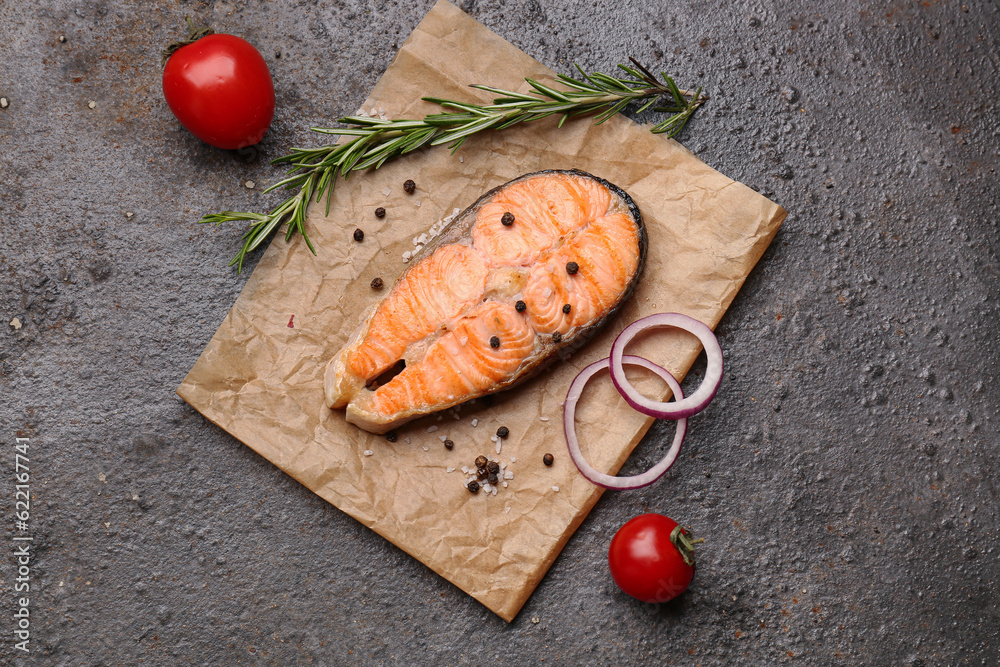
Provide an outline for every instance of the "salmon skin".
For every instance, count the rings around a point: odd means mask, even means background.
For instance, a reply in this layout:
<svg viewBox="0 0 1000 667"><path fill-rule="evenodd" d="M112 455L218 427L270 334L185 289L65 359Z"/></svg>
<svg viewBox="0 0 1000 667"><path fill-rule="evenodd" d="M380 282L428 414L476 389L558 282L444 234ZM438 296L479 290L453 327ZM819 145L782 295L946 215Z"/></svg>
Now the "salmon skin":
<svg viewBox="0 0 1000 667"><path fill-rule="evenodd" d="M590 339L616 313L635 288L644 267L648 240L640 211L628 194L605 180L579 170L549 170L523 175L486 193L445 227L412 261L388 294L366 314L359 328L327 366L324 379L326 403L331 409L346 408L346 420L368 431L382 434L408 421L522 383L557 357L566 357Z"/></svg>

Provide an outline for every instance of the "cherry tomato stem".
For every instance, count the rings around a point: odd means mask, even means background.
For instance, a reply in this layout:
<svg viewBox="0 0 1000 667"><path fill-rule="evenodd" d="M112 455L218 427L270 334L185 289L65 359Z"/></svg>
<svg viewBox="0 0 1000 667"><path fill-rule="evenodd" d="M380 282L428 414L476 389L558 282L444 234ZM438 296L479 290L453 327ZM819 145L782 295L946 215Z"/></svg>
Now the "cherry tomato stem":
<svg viewBox="0 0 1000 667"><path fill-rule="evenodd" d="M693 567L695 565L694 550L694 545L705 542L704 538L690 539L687 531L678 525L670 532L670 541L681 555L685 563Z"/></svg>

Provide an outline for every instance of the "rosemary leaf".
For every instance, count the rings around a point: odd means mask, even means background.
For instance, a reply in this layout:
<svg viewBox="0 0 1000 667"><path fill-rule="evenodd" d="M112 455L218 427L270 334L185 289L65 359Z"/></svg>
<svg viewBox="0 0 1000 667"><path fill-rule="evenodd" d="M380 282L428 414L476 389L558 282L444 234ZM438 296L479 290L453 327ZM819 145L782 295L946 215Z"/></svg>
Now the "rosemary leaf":
<svg viewBox="0 0 1000 667"><path fill-rule="evenodd" d="M509 101L525 101L533 103L537 102L537 98L530 95L508 91L480 84L472 84L470 87L478 89L498 95L504 96L494 101L494 105ZM422 98L427 101L435 101L435 98Z"/></svg>

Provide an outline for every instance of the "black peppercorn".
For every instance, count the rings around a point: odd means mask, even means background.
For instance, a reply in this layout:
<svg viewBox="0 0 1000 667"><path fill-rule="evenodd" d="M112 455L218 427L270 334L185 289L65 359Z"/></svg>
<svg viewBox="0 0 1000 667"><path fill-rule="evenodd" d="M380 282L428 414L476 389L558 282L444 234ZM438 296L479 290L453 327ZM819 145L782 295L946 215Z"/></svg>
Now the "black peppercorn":
<svg viewBox="0 0 1000 667"><path fill-rule="evenodd" d="M375 216L380 219L385 217L386 212L384 207L377 207L374 212Z"/></svg>
<svg viewBox="0 0 1000 667"><path fill-rule="evenodd" d="M569 304L564 304L562 308L562 312L565 314L569 314L571 310L571 305Z"/></svg>
<svg viewBox="0 0 1000 667"><path fill-rule="evenodd" d="M473 493L477 493L480 489L480 485L479 485L478 481L474 480L469 482L467 486L468 490Z"/></svg>
<svg viewBox="0 0 1000 667"><path fill-rule="evenodd" d="M477 470L477 477L481 480L485 479L488 475L489 474L486 468L484 467L479 467Z"/></svg>
<svg viewBox="0 0 1000 667"><path fill-rule="evenodd" d="M445 448L449 450L453 449L454 445L454 443L451 439L446 439L443 444L444 444Z"/></svg>
<svg viewBox="0 0 1000 667"><path fill-rule="evenodd" d="M354 240L358 242L363 241L364 237L364 231L359 228L354 231L353 236Z"/></svg>
<svg viewBox="0 0 1000 667"><path fill-rule="evenodd" d="M389 431L385 436L387 441L391 443L397 441L398 437L398 435L393 431Z"/></svg>
<svg viewBox="0 0 1000 667"><path fill-rule="evenodd" d="M475 460L475 465L477 469L485 467L487 464L487 457L480 455Z"/></svg>
<svg viewBox="0 0 1000 667"><path fill-rule="evenodd" d="M488 472L491 474L498 474L500 469L498 463L494 461L489 461L486 467Z"/></svg>
<svg viewBox="0 0 1000 667"><path fill-rule="evenodd" d="M571 275L575 275L579 270L579 265L575 262L571 261L566 264L566 269L567 273Z"/></svg>
<svg viewBox="0 0 1000 667"><path fill-rule="evenodd" d="M543 461L544 465L549 466L553 465L554 461L554 456L550 453L546 453L543 457Z"/></svg>
<svg viewBox="0 0 1000 667"><path fill-rule="evenodd" d="M562 334L557 331L552 334L552 341L556 343L558 343L562 341Z"/></svg>
<svg viewBox="0 0 1000 667"><path fill-rule="evenodd" d="M509 430L506 426L502 426L497 429L496 434L499 438L504 439L509 436Z"/></svg>
<svg viewBox="0 0 1000 667"><path fill-rule="evenodd" d="M515 308L517 312L521 313L525 311L526 309L526 305L524 301L522 300L518 300L515 304Z"/></svg>
<svg viewBox="0 0 1000 667"><path fill-rule="evenodd" d="M412 194L415 190L415 182L409 179L404 182L403 187L404 191L408 194Z"/></svg>
<svg viewBox="0 0 1000 667"><path fill-rule="evenodd" d="M499 337L495 336L493 336L490 340L490 346L495 349L500 347L500 341Z"/></svg>
<svg viewBox="0 0 1000 667"><path fill-rule="evenodd" d="M376 290L380 290L384 287L383 280L379 277L375 277L371 282L371 288Z"/></svg>
<svg viewBox="0 0 1000 667"><path fill-rule="evenodd" d="M493 485L497 485L499 480L497 474L492 473L488 475L487 480L489 484Z"/></svg>
<svg viewBox="0 0 1000 667"><path fill-rule="evenodd" d="M507 226L512 226L515 220L514 215L509 212L505 212L501 217L501 221L502 225Z"/></svg>

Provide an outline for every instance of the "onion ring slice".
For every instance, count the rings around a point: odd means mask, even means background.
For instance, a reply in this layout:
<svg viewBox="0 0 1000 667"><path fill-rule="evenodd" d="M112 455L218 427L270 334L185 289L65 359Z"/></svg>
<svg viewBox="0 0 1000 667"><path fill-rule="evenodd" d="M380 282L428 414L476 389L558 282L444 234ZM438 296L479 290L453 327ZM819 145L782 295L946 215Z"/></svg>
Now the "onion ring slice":
<svg viewBox="0 0 1000 667"><path fill-rule="evenodd" d="M721 383L723 371L723 353L718 341L711 329L700 321L679 313L659 313L634 321L621 332L612 345L609 360L611 378L619 392L630 406L638 412L660 419L675 420L691 416L703 410L716 394ZM671 402L655 401L639 393L625 376L623 366L624 348L639 333L648 328L673 327L682 329L695 335L703 345L707 356L707 366L704 379L696 391L686 398L677 395L678 400Z"/></svg>
<svg viewBox="0 0 1000 667"><path fill-rule="evenodd" d="M570 386L564 406L564 430L570 456L576 466L583 476L593 483L605 488L624 490L640 488L652 484L665 474L679 456L686 433L687 418L677 419L675 435L669 450L662 460L646 472L635 476L619 477L606 474L595 469L584 458L580 450L575 428L575 418L576 406L589 379L602 370L609 367L609 357L592 364L579 373ZM620 359L620 363L644 367L661 377L669 386L679 400L683 400L684 395L678 382L668 371L642 357L627 355Z"/></svg>

